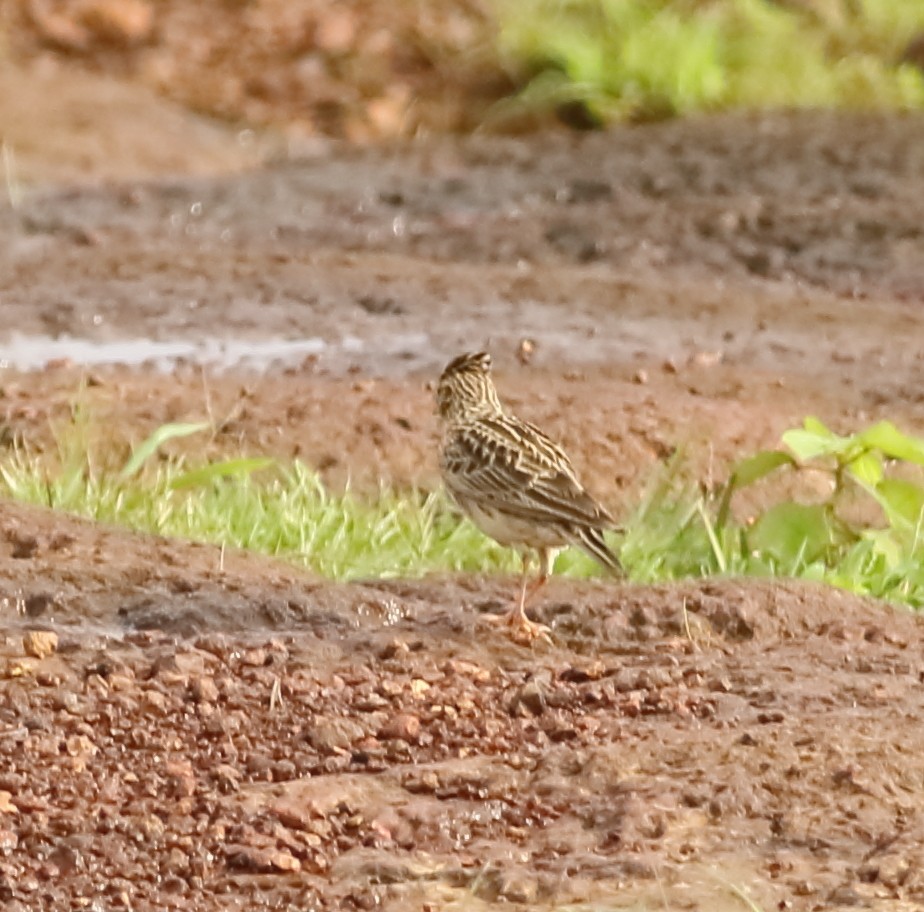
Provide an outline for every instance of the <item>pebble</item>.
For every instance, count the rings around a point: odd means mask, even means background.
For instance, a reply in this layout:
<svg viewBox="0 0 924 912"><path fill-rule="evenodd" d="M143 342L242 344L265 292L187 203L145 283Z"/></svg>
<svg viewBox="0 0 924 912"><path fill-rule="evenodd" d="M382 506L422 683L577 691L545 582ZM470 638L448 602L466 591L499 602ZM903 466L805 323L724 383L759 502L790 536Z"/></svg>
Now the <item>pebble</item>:
<svg viewBox="0 0 924 912"><path fill-rule="evenodd" d="M197 703L212 703L217 702L219 695L218 689L213 679L208 676L199 676L191 679L189 685L189 694L193 701Z"/></svg>
<svg viewBox="0 0 924 912"><path fill-rule="evenodd" d="M196 782L190 760L171 761L166 764L165 771L168 781L169 792L172 797L179 798L191 797L195 792Z"/></svg>
<svg viewBox="0 0 924 912"><path fill-rule="evenodd" d="M58 647L58 635L52 631L45 631L38 630L27 632L23 638L23 647L26 655L36 658L41 659L45 658L55 653Z"/></svg>
<svg viewBox="0 0 924 912"><path fill-rule="evenodd" d="M540 681L533 679L523 684L510 702L509 711L513 714L520 712L521 708L534 715L541 715L547 707L546 688Z"/></svg>
<svg viewBox="0 0 924 912"><path fill-rule="evenodd" d="M419 717L409 713L399 713L387 721L378 732L378 737L384 740L402 740L412 744L418 739L421 725Z"/></svg>
<svg viewBox="0 0 924 912"><path fill-rule="evenodd" d="M306 740L317 751L328 754L339 753L346 751L356 742L365 737L366 733L361 725L349 719L343 718L331 718L321 717L306 731Z"/></svg>
<svg viewBox="0 0 924 912"><path fill-rule="evenodd" d="M229 866L236 869L268 874L286 872L293 873L301 871L301 864L297 858L285 851L238 845L228 846L227 855Z"/></svg>

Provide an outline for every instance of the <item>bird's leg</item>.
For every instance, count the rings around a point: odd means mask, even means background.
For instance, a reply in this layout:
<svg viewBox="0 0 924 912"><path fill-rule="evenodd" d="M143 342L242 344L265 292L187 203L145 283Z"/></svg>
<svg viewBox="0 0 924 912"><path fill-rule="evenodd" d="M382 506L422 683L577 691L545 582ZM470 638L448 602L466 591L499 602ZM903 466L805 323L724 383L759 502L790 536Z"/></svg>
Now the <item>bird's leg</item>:
<svg viewBox="0 0 924 912"><path fill-rule="evenodd" d="M540 591L547 581L551 568L553 552L546 548L541 548L539 552L539 576L532 586L528 585L529 560L525 551L523 557L523 570L520 593L516 603L505 619L516 635L529 641L536 639L543 639L547 642L551 642L549 635L549 628L545 625L530 621L526 615L525 610L526 604Z"/></svg>

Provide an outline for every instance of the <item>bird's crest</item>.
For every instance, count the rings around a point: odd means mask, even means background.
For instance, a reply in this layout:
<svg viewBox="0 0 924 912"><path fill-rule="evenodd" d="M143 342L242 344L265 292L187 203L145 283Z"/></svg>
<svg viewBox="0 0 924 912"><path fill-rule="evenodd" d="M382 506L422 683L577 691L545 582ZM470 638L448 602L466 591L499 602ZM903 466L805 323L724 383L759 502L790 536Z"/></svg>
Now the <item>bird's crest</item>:
<svg viewBox="0 0 924 912"><path fill-rule="evenodd" d="M501 412L501 407L490 375L491 357L488 353L480 351L462 354L453 359L442 372L437 389L437 411L442 418L451 423L465 422Z"/></svg>
<svg viewBox="0 0 924 912"><path fill-rule="evenodd" d="M448 379L451 375L469 372L475 372L485 374L490 372L492 361L489 353L482 351L461 354L448 363L443 371L441 379Z"/></svg>

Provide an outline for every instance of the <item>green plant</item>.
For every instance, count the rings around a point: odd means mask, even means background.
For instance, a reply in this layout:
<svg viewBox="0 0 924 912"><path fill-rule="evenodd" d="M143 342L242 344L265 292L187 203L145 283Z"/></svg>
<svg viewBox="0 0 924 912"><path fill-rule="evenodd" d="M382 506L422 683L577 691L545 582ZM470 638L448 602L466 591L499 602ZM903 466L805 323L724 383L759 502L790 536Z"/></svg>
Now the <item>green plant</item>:
<svg viewBox="0 0 924 912"><path fill-rule="evenodd" d="M578 101L598 122L735 107L803 107L808 106L911 107L924 105L924 73L899 61L901 50L924 26L924 5L914 0L861 0L857 2L786 4L765 0L500 0L498 10L501 49L519 69L532 74L518 100L521 106L540 107Z"/></svg>
<svg viewBox="0 0 924 912"><path fill-rule="evenodd" d="M781 439L785 449L762 451L738 463L720 492L716 514L717 533L725 538L739 536L741 551L747 554L753 570L763 566L772 572L815 576L861 592L898 598L918 606L924 604L924 538L924 487L919 480L924 460L924 439L903 433L886 420L847 437L835 433L815 418L806 418L803 427L787 431ZM828 495L814 504L787 500L772 505L746 526L736 526L731 520L731 502L735 493L781 471L821 473L827 480ZM878 523L866 518L878 512Z"/></svg>
<svg viewBox="0 0 924 912"><path fill-rule="evenodd" d="M88 417L77 407L69 424L59 426L57 454L50 458L19 445L0 459L0 490L8 496L140 530L251 549L290 560L331 579L415 576L434 571L517 571L517 556L481 535L472 524L460 518L441 492L401 491L383 485L374 495L330 492L317 473L303 463L244 456L202 464L161 450L171 439L207 431L206 424L170 424L157 429L125 459L114 464L111 451L98 452ZM716 575L790 576L822 581L917 607L924 607L924 442L884 421L854 435L840 436L810 417L802 427L785 432L780 449L761 451L737 462L723 486L704 492L685 476L681 454L651 479L639 504L627 519L619 553L631 579L648 582ZM733 507L740 492L785 475L821 477L823 493L810 501L779 498L747 520L736 519ZM558 558L556 572L575 577L596 576L600 569L581 553L569 549Z"/></svg>

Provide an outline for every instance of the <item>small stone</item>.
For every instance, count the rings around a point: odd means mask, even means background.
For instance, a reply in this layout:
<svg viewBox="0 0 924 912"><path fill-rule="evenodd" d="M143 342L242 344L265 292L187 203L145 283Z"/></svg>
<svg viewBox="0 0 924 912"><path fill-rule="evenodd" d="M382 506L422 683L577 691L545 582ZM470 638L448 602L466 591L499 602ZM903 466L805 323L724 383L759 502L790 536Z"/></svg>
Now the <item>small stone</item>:
<svg viewBox="0 0 924 912"><path fill-rule="evenodd" d="M16 805L11 802L12 794L9 792L4 790L0 790L0 814L17 814L19 810Z"/></svg>
<svg viewBox="0 0 924 912"><path fill-rule="evenodd" d="M415 715L407 713L399 713L387 721L378 732L378 737L384 740L401 740L411 743L416 741L419 735L421 723L419 718Z"/></svg>
<svg viewBox="0 0 924 912"><path fill-rule="evenodd" d="M598 680L606 674L606 667L602 661L596 660L591 662L579 665L574 665L570 666L562 672L560 676L561 680L576 683L583 683Z"/></svg>
<svg viewBox="0 0 924 912"><path fill-rule="evenodd" d="M426 681L420 678L416 678L411 681L410 688L412 695L418 698L422 697L432 686Z"/></svg>
<svg viewBox="0 0 924 912"><path fill-rule="evenodd" d="M878 864L878 881L887 887L896 890L900 888L907 878L912 865L904 856L897 854L889 854L881 858Z"/></svg>
<svg viewBox="0 0 924 912"><path fill-rule="evenodd" d="M299 860L289 853L284 851L237 845L228 846L227 853L228 865L233 868L250 872L268 874L284 872L298 872L302 869Z"/></svg>
<svg viewBox="0 0 924 912"><path fill-rule="evenodd" d="M464 660L456 659L452 659L447 662L443 668L444 673L453 673L463 677L470 678L479 683L484 683L490 680L491 675L490 671L477 664Z"/></svg>
<svg viewBox="0 0 924 912"><path fill-rule="evenodd" d="M65 741L65 746L67 754L72 757L90 757L95 756L98 752L98 748L94 742L84 735L75 735L68 737Z"/></svg>
<svg viewBox="0 0 924 912"><path fill-rule="evenodd" d="M146 842L162 839L166 831L165 823L156 815L150 814L143 817L137 824L139 834L143 836Z"/></svg>
<svg viewBox="0 0 924 912"><path fill-rule="evenodd" d="M7 853L16 849L18 845L18 837L16 833L10 830L0 829L0 852Z"/></svg>
<svg viewBox="0 0 924 912"><path fill-rule="evenodd" d="M389 660L401 656L407 655L411 649L404 640L398 639L394 639L379 650L378 657L383 660Z"/></svg>
<svg viewBox="0 0 924 912"><path fill-rule="evenodd" d="M354 47L356 31L355 13L351 10L331 8L321 18L317 25L314 36L316 47L328 53L337 54L347 53Z"/></svg>
<svg viewBox="0 0 924 912"><path fill-rule="evenodd" d="M349 719L319 717L306 733L306 739L312 747L322 753L330 754L345 752L356 742L364 738L366 733L359 724Z"/></svg>
<svg viewBox="0 0 924 912"><path fill-rule="evenodd" d="M268 664L268 655L267 650L261 647L256 647L246 650L241 657L241 664L250 667L262 667Z"/></svg>
<svg viewBox="0 0 924 912"><path fill-rule="evenodd" d="M166 764L165 772L167 777L169 794L173 797L180 798L190 797L195 793L196 787L195 778L190 761L171 761Z"/></svg>
<svg viewBox="0 0 924 912"><path fill-rule="evenodd" d="M499 897L511 903L515 903L533 905L538 898L538 885L535 879L524 876L510 875L502 879L499 890Z"/></svg>
<svg viewBox="0 0 924 912"><path fill-rule="evenodd" d="M515 713L523 709L534 715L540 715L546 710L546 703L545 688L537 679L532 679L524 684L517 692L510 704L510 712Z"/></svg>
<svg viewBox="0 0 924 912"><path fill-rule="evenodd" d="M520 363L524 365L528 365L532 359L536 349L536 342L530 338L522 338L519 343L517 349L517 358Z"/></svg>
<svg viewBox="0 0 924 912"><path fill-rule="evenodd" d="M42 659L54 654L57 650L58 644L58 635L52 631L28 631L23 638L23 647L26 654L35 658Z"/></svg>
<svg viewBox="0 0 924 912"><path fill-rule="evenodd" d="M153 30L153 10L144 0L92 0L81 8L82 24L93 33L99 40L116 45L130 47L141 43L148 39Z"/></svg>
<svg viewBox="0 0 924 912"><path fill-rule="evenodd" d="M218 689L213 679L208 676L201 676L191 679L189 686L189 694L193 701L197 703L210 703L217 702L219 695Z"/></svg>
<svg viewBox="0 0 924 912"><path fill-rule="evenodd" d="M224 793L230 793L238 790L241 778L241 773L234 767L228 764L221 764L213 770L212 777L215 781L220 791Z"/></svg>
<svg viewBox="0 0 924 912"><path fill-rule="evenodd" d="M316 815L313 808L302 803L283 798L274 803L268 808L269 812L278 819L280 823L289 828L300 831L307 831L312 828Z"/></svg>
<svg viewBox="0 0 924 912"><path fill-rule="evenodd" d="M151 711L161 712L165 711L167 704L167 698L161 692L154 690L145 690L143 700L143 705L146 710Z"/></svg>

